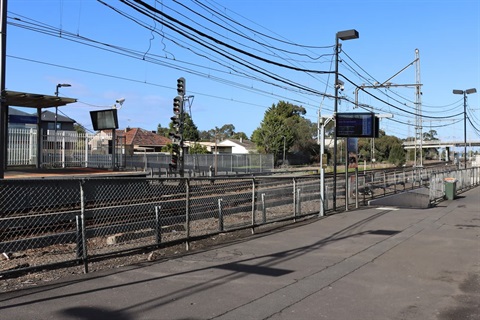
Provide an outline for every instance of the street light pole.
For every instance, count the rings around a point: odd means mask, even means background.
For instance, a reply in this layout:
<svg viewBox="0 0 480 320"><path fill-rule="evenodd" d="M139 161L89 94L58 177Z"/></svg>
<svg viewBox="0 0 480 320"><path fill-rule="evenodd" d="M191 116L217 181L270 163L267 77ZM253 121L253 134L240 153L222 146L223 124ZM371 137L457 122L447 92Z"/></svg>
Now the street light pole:
<svg viewBox="0 0 480 320"><path fill-rule="evenodd" d="M55 133L54 140L54 165L56 165L57 159L57 126L58 110L58 106L55 106L55 111L54 130L54 135ZM55 96L58 97L59 95L59 88L62 87L71 87L71 84L64 83L62 84L58 84L56 85Z"/></svg>
<svg viewBox="0 0 480 320"><path fill-rule="evenodd" d="M285 159L286 143L286 136L283 136L283 159L282 166L285 166Z"/></svg>
<svg viewBox="0 0 480 320"><path fill-rule="evenodd" d="M339 51L340 49L339 40L348 40L355 39L359 38L359 34L357 30L351 29L352 30L341 31L336 33L335 46L335 91L334 112L333 116L335 120L338 109L338 105L339 75L338 69L339 59ZM333 170L333 210L336 211L336 206L337 172L337 139L336 130L334 130Z"/></svg>
<svg viewBox="0 0 480 320"><path fill-rule="evenodd" d="M453 94L462 94L464 97L464 167L466 170L467 166L467 132L466 128L467 124L466 122L467 116L466 110L467 100L467 94L477 93L476 88L470 88L472 89L462 90L453 90Z"/></svg>

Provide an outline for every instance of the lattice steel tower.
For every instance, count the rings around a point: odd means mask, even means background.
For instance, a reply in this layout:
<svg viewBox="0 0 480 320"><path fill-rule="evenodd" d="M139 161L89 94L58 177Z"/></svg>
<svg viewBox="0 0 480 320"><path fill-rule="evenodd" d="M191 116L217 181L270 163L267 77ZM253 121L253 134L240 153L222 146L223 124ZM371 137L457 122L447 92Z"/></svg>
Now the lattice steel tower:
<svg viewBox="0 0 480 320"><path fill-rule="evenodd" d="M420 66L420 60L419 49L415 49L416 59L416 64L415 62L416 70L416 97L415 104L416 108L415 125L415 152L414 159L415 167L423 167L423 144L422 121L422 116L421 89ZM416 159L419 158L419 160Z"/></svg>

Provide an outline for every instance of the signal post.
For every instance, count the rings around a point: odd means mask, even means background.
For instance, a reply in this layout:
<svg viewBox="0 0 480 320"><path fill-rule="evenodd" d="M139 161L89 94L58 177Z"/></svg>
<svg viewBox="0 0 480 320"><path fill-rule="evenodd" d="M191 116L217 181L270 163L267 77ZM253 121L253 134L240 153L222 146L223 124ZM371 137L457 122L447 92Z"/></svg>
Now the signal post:
<svg viewBox="0 0 480 320"><path fill-rule="evenodd" d="M183 142L184 116L184 100L186 92L186 79L182 77L177 80L177 96L173 100L173 111L174 115L171 119L173 124L173 131L169 132L169 136L172 141L171 163L169 164L169 168L171 172L178 172L182 178L184 175L184 153L185 151Z"/></svg>

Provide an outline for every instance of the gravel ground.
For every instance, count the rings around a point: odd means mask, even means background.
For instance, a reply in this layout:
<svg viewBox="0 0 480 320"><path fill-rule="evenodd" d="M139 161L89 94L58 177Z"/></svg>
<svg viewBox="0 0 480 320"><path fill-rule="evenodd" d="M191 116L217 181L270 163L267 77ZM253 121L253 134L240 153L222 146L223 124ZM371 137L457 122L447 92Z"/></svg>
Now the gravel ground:
<svg viewBox="0 0 480 320"><path fill-rule="evenodd" d="M110 257L89 263L88 268L89 273L115 268L121 268L125 266L142 263L165 260L200 250L205 250L216 246L225 244L247 238L252 236L250 228L242 230L219 234L198 240L191 241L189 245L189 251L187 251L185 243L152 250L140 250L137 252L121 256ZM84 269L83 265L82 265L45 269L26 273L16 273L9 277L0 278L0 292L8 292L40 285L84 273ZM260 229L256 229L256 234L268 231L286 224L292 224L291 223L276 223ZM6 263L6 256L0 257L0 263ZM8 262L14 262L16 258L13 255ZM35 261L31 261L31 265L39 265ZM40 257L43 255L32 255L35 257ZM24 257L20 255L19 259Z"/></svg>

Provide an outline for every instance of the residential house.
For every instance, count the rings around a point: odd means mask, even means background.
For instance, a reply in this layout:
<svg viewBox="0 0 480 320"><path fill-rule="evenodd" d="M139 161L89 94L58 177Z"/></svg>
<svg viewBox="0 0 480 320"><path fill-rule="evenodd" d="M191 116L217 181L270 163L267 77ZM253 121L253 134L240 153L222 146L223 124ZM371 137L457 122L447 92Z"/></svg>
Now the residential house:
<svg viewBox="0 0 480 320"><path fill-rule="evenodd" d="M36 128L37 120L37 116L11 107L9 107L8 112L8 124L9 128L28 129L32 128Z"/></svg>
<svg viewBox="0 0 480 320"><path fill-rule="evenodd" d="M59 114L56 115L54 112L48 111L43 111L41 115L41 128L45 133L47 129L48 130L55 130L55 124L57 127L57 131L74 131L74 126L75 120L72 119ZM36 128L37 120L37 113L29 113L10 107L9 106L8 116L9 128Z"/></svg>
<svg viewBox="0 0 480 320"><path fill-rule="evenodd" d="M226 139L217 144L218 153L231 154L242 154L257 153L256 145L252 142L248 140L238 139Z"/></svg>
<svg viewBox="0 0 480 320"><path fill-rule="evenodd" d="M131 155L138 152L144 153L145 152L160 152L163 147L171 143L170 139L159 135L152 131L139 128L127 128L124 130L116 130L115 134L117 138L117 148L124 146L125 150L125 154ZM111 140L112 130L104 130L97 132L97 133L90 143L92 152L99 154L103 154L110 153L109 146L111 149Z"/></svg>
<svg viewBox="0 0 480 320"><path fill-rule="evenodd" d="M51 130L55 131L55 125L57 131L75 131L74 126L75 120L64 116L55 112L47 111L43 111L41 114L41 128L44 133L47 130Z"/></svg>
<svg viewBox="0 0 480 320"><path fill-rule="evenodd" d="M123 131L117 130L117 137L124 137L126 149L126 154L132 154L136 152L161 152L162 148L167 145L171 143L170 139L163 136L159 135L154 131L151 131L139 128L127 128Z"/></svg>

